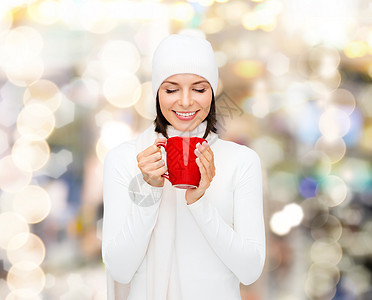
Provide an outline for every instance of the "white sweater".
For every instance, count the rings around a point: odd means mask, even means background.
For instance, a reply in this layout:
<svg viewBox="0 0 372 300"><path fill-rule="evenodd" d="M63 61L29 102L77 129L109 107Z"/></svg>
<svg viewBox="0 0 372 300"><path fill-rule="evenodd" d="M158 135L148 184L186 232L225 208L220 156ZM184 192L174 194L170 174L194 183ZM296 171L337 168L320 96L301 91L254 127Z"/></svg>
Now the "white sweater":
<svg viewBox="0 0 372 300"><path fill-rule="evenodd" d="M214 154L216 172L210 186L199 200L192 204L187 205L184 195L187 190L177 189L177 202L175 254L178 264L182 300L241 300L239 282L248 285L257 280L262 272L265 260L265 237L263 213L262 182L260 159L254 151L246 146L217 138L210 146ZM128 189L135 175L139 173L135 139L121 144L107 154L104 165L104 180L103 184L104 208L102 253L103 261L111 277L119 283L131 283L129 299L138 300L146 300L146 252L157 218L162 191L161 187L153 187L142 181L142 193L151 194L157 202L150 206L141 206L133 204ZM169 136L182 135L170 125L167 132ZM153 130L152 124L147 130Z"/></svg>

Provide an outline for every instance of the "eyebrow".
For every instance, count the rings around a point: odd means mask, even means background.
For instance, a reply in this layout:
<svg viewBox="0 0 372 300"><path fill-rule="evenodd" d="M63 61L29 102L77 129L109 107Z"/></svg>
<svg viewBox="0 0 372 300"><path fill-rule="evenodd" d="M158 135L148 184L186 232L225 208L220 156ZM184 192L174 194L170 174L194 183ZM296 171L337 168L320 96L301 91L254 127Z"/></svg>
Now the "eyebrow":
<svg viewBox="0 0 372 300"><path fill-rule="evenodd" d="M191 85L195 85L200 83L204 83L204 82L208 83L208 81L206 80L203 80L195 82ZM176 82L168 81L163 81L163 83L169 83L177 85L180 85Z"/></svg>

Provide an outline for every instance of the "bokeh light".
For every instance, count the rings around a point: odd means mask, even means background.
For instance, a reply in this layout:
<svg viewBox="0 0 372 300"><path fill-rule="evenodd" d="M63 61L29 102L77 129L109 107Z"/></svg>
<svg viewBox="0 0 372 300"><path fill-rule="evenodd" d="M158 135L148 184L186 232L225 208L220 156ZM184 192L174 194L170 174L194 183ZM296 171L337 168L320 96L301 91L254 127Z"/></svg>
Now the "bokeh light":
<svg viewBox="0 0 372 300"><path fill-rule="evenodd" d="M261 76L263 73L263 67L261 63L257 61L247 60L239 62L234 66L234 70L237 75L243 77L243 78L252 79Z"/></svg>
<svg viewBox="0 0 372 300"><path fill-rule="evenodd" d="M285 74L289 71L290 64L290 60L288 57L281 53L276 53L270 56L267 64L267 68L269 72L276 76L281 76Z"/></svg>
<svg viewBox="0 0 372 300"><path fill-rule="evenodd" d="M347 57L352 58L362 57L367 54L368 48L367 44L365 42L361 41L352 41L345 47L344 52Z"/></svg>
<svg viewBox="0 0 372 300"><path fill-rule="evenodd" d="M323 239L325 240L319 239L321 240L317 240L312 244L311 251L311 257L314 263L328 263L336 265L339 263L342 257L342 249L341 245L337 242L336 242L332 240Z"/></svg>
<svg viewBox="0 0 372 300"><path fill-rule="evenodd" d="M340 177L332 175L331 175L324 177L320 184L321 188L321 198L328 206L333 207L339 205L347 198L348 192L348 188L346 184Z"/></svg>
<svg viewBox="0 0 372 300"><path fill-rule="evenodd" d="M216 33L222 30L225 25L224 20L220 18L216 17L212 18L209 18L205 19L201 25L201 29L207 34L211 34Z"/></svg>
<svg viewBox="0 0 372 300"><path fill-rule="evenodd" d="M332 92L327 100L326 107L324 108L328 108L335 107L344 111L347 115L351 115L351 114L354 110L356 105L356 101L354 96L350 91L343 89L336 89L336 90Z"/></svg>
<svg viewBox="0 0 372 300"><path fill-rule="evenodd" d="M332 108L325 111L320 118L319 125L320 130L323 135L329 140L333 140L344 136L349 131L350 127L350 120L345 112L340 109Z"/></svg>
<svg viewBox="0 0 372 300"><path fill-rule="evenodd" d="M339 52L336 48L330 47L318 46L320 47L315 47L310 49L309 56L309 64L311 69L317 74L322 77L329 77L333 75L337 70L341 60Z"/></svg>
<svg viewBox="0 0 372 300"><path fill-rule="evenodd" d="M2 36L3 42L1 45L1 62L5 70L10 69L14 66L18 66L22 63L29 60L33 59L38 56L41 52L44 44L43 39L41 35L38 31L31 27L27 26L19 26L7 32Z"/></svg>
<svg viewBox="0 0 372 300"><path fill-rule="evenodd" d="M138 114L147 119L151 120L155 119L156 114L156 110L154 105L155 101L155 100L152 93L152 83L150 82L146 82L142 84L141 89L142 90L140 99L138 101L134 106Z"/></svg>
<svg viewBox="0 0 372 300"><path fill-rule="evenodd" d="M14 210L25 219L28 223L32 224L40 222L45 219L48 215L51 209L51 200L49 195L44 189L39 186L33 185L29 185L14 195Z"/></svg>
<svg viewBox="0 0 372 300"><path fill-rule="evenodd" d="M121 40L113 40L115 41L110 41L104 46L100 56L100 60L103 65L108 75L109 74L125 71L129 73L134 73L139 69L141 57L136 47L131 43L127 41Z"/></svg>
<svg viewBox="0 0 372 300"><path fill-rule="evenodd" d="M303 218L303 212L301 207L295 203L291 203L286 205L282 210L273 214L270 221L270 227L272 231L278 235L284 235L288 233L293 227L298 226L301 222Z"/></svg>
<svg viewBox="0 0 372 300"><path fill-rule="evenodd" d="M20 169L28 172L32 172L40 169L48 162L50 155L50 149L48 143L44 140L34 141L21 137L15 142L12 148L12 157L13 161Z"/></svg>
<svg viewBox="0 0 372 300"><path fill-rule="evenodd" d="M315 91L320 94L326 94L335 90L339 88L341 83L342 79L340 72L338 70L330 74L327 74L327 76L321 75L316 74L318 73L313 73L310 77L310 84L311 86L314 90Z"/></svg>
<svg viewBox="0 0 372 300"><path fill-rule="evenodd" d="M186 21L190 20L193 16L194 12L192 7L190 4L183 2L180 1L175 3L174 4L171 8L171 13L170 11L172 18L173 18L178 21ZM199 1L200 4L204 5L202 2L204 1ZM213 2L213 0L212 1L209 2Z"/></svg>
<svg viewBox="0 0 372 300"><path fill-rule="evenodd" d="M31 180L32 176L31 172L25 171L20 169L15 163L12 158L13 157L9 155L0 159L0 188L5 191L13 193L20 190L28 184Z"/></svg>
<svg viewBox="0 0 372 300"><path fill-rule="evenodd" d="M28 26L19 26L11 30L1 37L2 41L0 48L0 64L3 68L9 80L14 84L18 86L25 86L40 78L44 71L44 64L40 56L44 43L41 34L33 28Z"/></svg>
<svg viewBox="0 0 372 300"><path fill-rule="evenodd" d="M339 219L336 217L332 215L320 215L316 217L312 220L311 227L311 236L312 236L314 240L325 239L329 239L335 241L335 242L339 240L341 236L343 230L342 229L342 225Z"/></svg>
<svg viewBox="0 0 372 300"><path fill-rule="evenodd" d="M25 261L31 262L36 265L40 265L44 261L45 257L46 250L43 242L39 237L34 234L30 233L21 233L14 236L9 242L9 246L7 250L7 256L9 260L12 264L16 264L20 262Z"/></svg>
<svg viewBox="0 0 372 300"><path fill-rule="evenodd" d="M43 1L37 1L28 6L28 12L32 20L36 22L40 23L44 25L49 25L54 23L58 21L60 12L59 13L60 7L60 3L59 1L49 0L45 0Z"/></svg>
<svg viewBox="0 0 372 300"><path fill-rule="evenodd" d="M307 295L310 299L331 299L334 297L336 290L335 288L340 278L340 273L339 269L335 266L331 264L327 263L318 263L311 265L310 269L309 269L305 283L305 291Z"/></svg>
<svg viewBox="0 0 372 300"><path fill-rule="evenodd" d="M103 161L105 156L109 150L122 143L129 140L133 137L133 133L130 127L126 124L121 122L113 121L109 121L104 123L101 130L101 136L98 141L96 145L96 152L100 160Z"/></svg>
<svg viewBox="0 0 372 300"><path fill-rule="evenodd" d="M315 149L318 151L326 154L330 160L332 164L336 163L342 159L346 153L346 144L342 138L334 139L329 139L325 136L321 136L317 141L315 145Z"/></svg>
<svg viewBox="0 0 372 300"><path fill-rule="evenodd" d="M27 261L22 261L13 265L8 272L7 277L7 283L9 287L17 296L21 297L37 296L43 289L45 285L45 275L43 271L37 264Z"/></svg>
<svg viewBox="0 0 372 300"><path fill-rule="evenodd" d="M74 20L78 25L83 27L83 29L96 34L102 34L107 33L114 29L117 24L117 20L114 16L114 12L113 9L115 8L106 4L102 1L93 1L91 2L87 2L77 3L78 8L77 13ZM67 6L62 9L62 14L63 18L68 24L72 22L68 20L71 18L68 11L69 7ZM109 1L108 4L114 4L119 2L112 1L114 2Z"/></svg>
<svg viewBox="0 0 372 300"><path fill-rule="evenodd" d="M134 37L136 45L138 49L142 55L142 63L147 59L151 60L152 54L160 41L164 37L169 34L169 29L166 24L155 22L146 22L141 24L136 32ZM148 72L148 74L151 75L151 63Z"/></svg>
<svg viewBox="0 0 372 300"><path fill-rule="evenodd" d="M24 104L26 105L34 103L39 103L44 105L54 112L58 109L61 103L61 95L59 89L56 84L48 80L39 80L29 85L25 91L23 99Z"/></svg>
<svg viewBox="0 0 372 300"><path fill-rule="evenodd" d="M318 191L318 183L316 179L312 177L305 177L303 178L302 178L299 184L299 191L302 197L305 198L309 198L314 197L317 195Z"/></svg>
<svg viewBox="0 0 372 300"><path fill-rule="evenodd" d="M22 66L18 65L7 70L7 74L9 81L16 85L21 86L26 86L31 83L41 78L43 74L44 70L44 65L42 60L38 58L23 62Z"/></svg>
<svg viewBox="0 0 372 300"><path fill-rule="evenodd" d="M55 125L55 118L52 111L44 105L36 103L25 106L18 116L17 123L17 128L20 134L24 137L30 140L42 140L47 138L51 134L54 129Z"/></svg>
<svg viewBox="0 0 372 300"><path fill-rule="evenodd" d="M347 185L351 191L362 192L366 190L370 185L372 181L372 168L370 162L357 158L349 157L343 159L334 169L335 176L339 176Z"/></svg>
<svg viewBox="0 0 372 300"><path fill-rule="evenodd" d="M28 225L24 219L18 214L11 212L5 212L0 214L0 247L4 249L8 249L10 245L9 244L12 238L18 234L23 233L28 233L30 229Z"/></svg>
<svg viewBox="0 0 372 300"><path fill-rule="evenodd" d="M134 105L138 101L141 96L141 85L138 78L134 75L126 72L122 72L111 75L105 80L103 88L103 92L108 102L117 107L121 108L125 108Z"/></svg>

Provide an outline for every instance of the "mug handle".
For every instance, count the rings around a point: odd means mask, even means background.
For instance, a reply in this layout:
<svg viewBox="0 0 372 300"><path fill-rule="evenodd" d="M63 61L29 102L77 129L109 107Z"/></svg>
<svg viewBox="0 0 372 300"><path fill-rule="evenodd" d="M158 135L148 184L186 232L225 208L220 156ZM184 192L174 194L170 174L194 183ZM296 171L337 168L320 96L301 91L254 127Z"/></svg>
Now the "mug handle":
<svg viewBox="0 0 372 300"><path fill-rule="evenodd" d="M155 145L158 147L163 147L166 151L166 142L159 142ZM170 182L169 171L167 175L167 173L162 174L161 176L169 180Z"/></svg>

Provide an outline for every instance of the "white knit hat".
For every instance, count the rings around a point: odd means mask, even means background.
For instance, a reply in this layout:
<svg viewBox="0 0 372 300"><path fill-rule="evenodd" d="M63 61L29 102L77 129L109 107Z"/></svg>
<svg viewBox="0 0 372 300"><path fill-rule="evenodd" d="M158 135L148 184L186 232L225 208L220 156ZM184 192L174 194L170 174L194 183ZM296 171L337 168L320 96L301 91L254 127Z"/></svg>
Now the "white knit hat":
<svg viewBox="0 0 372 300"><path fill-rule="evenodd" d="M165 79L173 75L183 73L192 73L203 77L209 82L213 90L214 95L216 95L218 80L218 68L214 52L210 42L203 38L184 34L171 34L162 40L154 52L152 62L152 91L155 99L160 86Z"/></svg>

